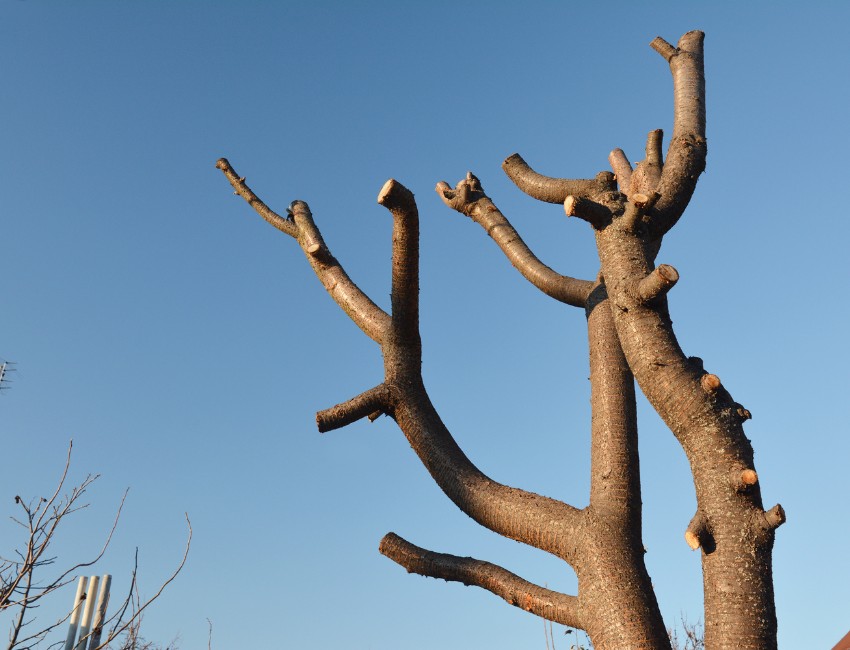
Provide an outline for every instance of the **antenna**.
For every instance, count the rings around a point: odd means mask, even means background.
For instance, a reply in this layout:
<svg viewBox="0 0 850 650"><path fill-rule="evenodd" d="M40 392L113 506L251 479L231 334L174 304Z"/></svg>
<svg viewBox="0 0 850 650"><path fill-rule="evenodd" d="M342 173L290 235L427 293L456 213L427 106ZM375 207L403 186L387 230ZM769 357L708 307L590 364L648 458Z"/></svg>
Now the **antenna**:
<svg viewBox="0 0 850 650"><path fill-rule="evenodd" d="M4 381L7 384L12 382L6 377L7 372L12 372L16 370L13 366L15 362L10 362L3 360L0 363L0 390L5 390L11 388L10 386L4 385Z"/></svg>

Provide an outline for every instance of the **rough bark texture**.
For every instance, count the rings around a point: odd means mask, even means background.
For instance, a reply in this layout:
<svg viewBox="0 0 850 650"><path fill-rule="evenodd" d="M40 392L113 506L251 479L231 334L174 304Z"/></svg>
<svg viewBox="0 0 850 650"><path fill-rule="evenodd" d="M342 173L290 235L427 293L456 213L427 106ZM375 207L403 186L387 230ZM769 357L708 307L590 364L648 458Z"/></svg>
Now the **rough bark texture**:
<svg viewBox="0 0 850 650"><path fill-rule="evenodd" d="M669 62L674 88L674 128L665 159L660 129L648 133L645 158L633 166L623 152L616 148L608 158L615 173L601 172L591 179L552 178L536 173L517 153L504 160L503 169L522 191L541 201L562 204L567 214L587 221L595 231L600 267L594 282L559 274L537 258L471 172L453 187L442 181L435 188L443 203L481 226L528 282L556 300L585 310L589 339L592 418L591 433L591 479L589 505L583 509L497 482L481 472L459 447L429 399L421 375L422 346L418 323L418 209L412 193L394 179L382 186L377 201L393 214L391 315L383 311L360 290L329 251L305 202L293 201L284 218L267 207L223 158L217 164L234 188L265 220L297 241L322 284L355 324L380 346L384 361L384 381L354 398L316 414L319 431L329 431L383 413L393 418L436 483L460 510L494 532L551 553L571 565L578 576L578 594L569 596L529 583L508 570L485 561L424 550L391 533L383 538L379 551L413 573L482 587L513 605L553 621L587 630L597 650L670 649L670 644L643 559L640 484L634 380L683 447L691 466L698 510L685 528L685 542L702 553L705 602L705 645L709 650L770 649L777 647L771 564L774 531L786 518L780 505L764 511L750 443L741 426L751 413L730 397L717 376L706 372L700 359L684 356L673 331L666 296L680 278L673 266L655 264L664 236L683 214L706 162L703 33L688 32L675 47L658 37L650 45Z"/></svg>

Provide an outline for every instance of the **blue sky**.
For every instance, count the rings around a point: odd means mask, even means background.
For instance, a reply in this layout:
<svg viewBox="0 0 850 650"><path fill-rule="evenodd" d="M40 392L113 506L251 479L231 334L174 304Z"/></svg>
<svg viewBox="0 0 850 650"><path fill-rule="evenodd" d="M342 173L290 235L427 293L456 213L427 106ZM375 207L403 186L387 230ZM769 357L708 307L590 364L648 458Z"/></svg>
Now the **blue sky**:
<svg viewBox="0 0 850 650"><path fill-rule="evenodd" d="M499 163L516 150L543 174L585 177L607 167L607 153L618 146L637 161L648 130L671 127L672 100L668 67L646 44L657 34L672 42L690 28L706 31L709 159L690 209L665 242L659 261L675 265L682 278L670 296L673 319L685 352L700 356L755 418L747 424L767 506L780 501L789 515L775 543L775 578L781 647L830 647L850 628L847 380L847 143L848 3L730 3L491 3L53 2L2 0L0 4L0 235L2 242L0 357L18 362L14 386L0 396L4 464L0 504L11 515L14 494L40 495L59 474L69 438L74 441L73 479L94 471L104 475L58 549L68 561L96 550L125 486L132 487L115 542L98 570L115 574L115 591L125 590L134 548L140 547L142 594L151 594L181 557L186 510L196 533L187 568L145 620L146 635L165 641L179 634L184 648L206 647L208 618L215 648L544 648L542 623L483 591L409 575L376 551L388 530L428 548L494 561L532 581L570 591L575 578L560 562L479 528L439 493L397 429L385 418L324 435L315 431L314 413L376 384L382 375L379 351L328 299L293 242L264 223L231 190L213 163L225 155L261 197L280 211L294 199L307 200L333 252L365 291L386 308L389 288L390 217L374 200L385 180L396 177L416 193L422 217L422 325L425 379L435 404L467 454L495 479L584 506L587 500L589 416L585 322L582 312L554 303L520 279L481 229L441 205L432 187L472 171L542 259L563 273L593 278L598 263L587 226L520 194L503 176ZM701 567L681 537L695 506L685 456L655 415L641 403L641 443L647 560L667 621L701 617ZM3 555L14 545L14 530L3 524Z"/></svg>

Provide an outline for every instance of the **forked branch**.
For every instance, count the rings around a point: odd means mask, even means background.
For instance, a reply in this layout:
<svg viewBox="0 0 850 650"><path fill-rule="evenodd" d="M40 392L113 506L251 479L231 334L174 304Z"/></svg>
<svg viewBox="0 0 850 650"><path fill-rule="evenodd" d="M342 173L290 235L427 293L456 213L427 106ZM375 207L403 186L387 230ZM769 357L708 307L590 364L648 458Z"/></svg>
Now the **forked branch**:
<svg viewBox="0 0 850 650"><path fill-rule="evenodd" d="M267 207L245 183L245 177L239 177L226 158L220 158L216 164L234 188L235 194L242 196L265 220L286 234L297 240L317 276L333 299L362 331L373 340L380 343L390 323L389 315L377 306L349 277L341 265L333 256L325 245L318 228L314 222L308 205L302 201L294 201L290 206L288 217L284 218Z"/></svg>
<svg viewBox="0 0 850 650"><path fill-rule="evenodd" d="M480 524L500 534L547 551L570 562L575 557L575 544L570 543L571 534L582 522L582 512L559 501L497 483L482 473L463 453L430 402L421 378L421 348L418 329L418 216L412 193L393 179L384 185L377 200L393 213L393 312L391 316L378 309L348 278L327 250L305 202L293 202L290 211L295 230L290 234L298 240L315 272L337 302L365 332L381 344L385 370L384 383L366 393L317 414L320 430L332 430L364 417L374 417L377 412L385 412L394 418L424 465L439 486L460 509ZM470 174L469 181L450 197L471 209L481 185ZM218 164L239 193L244 191L244 179L237 176L224 158ZM318 246L311 254L310 245Z"/></svg>
<svg viewBox="0 0 850 650"><path fill-rule="evenodd" d="M705 88L703 50L704 34L698 30L683 34L676 48L659 36L649 45L668 61L673 79L674 109L674 127L665 161L661 155L662 130L651 131L647 137L646 158L635 165L634 170L621 149L614 149L609 156L609 162L616 175L620 190L629 197L638 193L648 195L657 192L661 197L649 212L648 227L653 239L658 240L673 226L683 213L695 189L699 175L704 171L707 151L705 127Z"/></svg>
<svg viewBox="0 0 850 650"><path fill-rule="evenodd" d="M245 182L245 177L239 177L226 158L221 158L216 162L216 167L221 170L234 189L234 194L243 197L255 211L269 223L291 237L298 238L297 229L291 219L282 217L267 206L248 186Z"/></svg>
<svg viewBox="0 0 850 650"><path fill-rule="evenodd" d="M674 127L657 190L662 196L653 210L650 227L655 239L664 235L677 221L684 211L694 191L700 174L704 171L707 152L706 131L706 104L703 49L704 34L700 31L692 31L683 35L675 48L659 37L650 44L669 62L674 87Z"/></svg>

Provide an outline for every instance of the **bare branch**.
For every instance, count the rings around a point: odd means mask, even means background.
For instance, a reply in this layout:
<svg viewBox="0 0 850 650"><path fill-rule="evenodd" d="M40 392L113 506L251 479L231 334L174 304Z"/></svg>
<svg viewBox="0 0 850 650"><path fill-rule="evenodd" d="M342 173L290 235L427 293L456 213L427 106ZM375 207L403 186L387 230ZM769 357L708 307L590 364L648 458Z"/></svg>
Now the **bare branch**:
<svg viewBox="0 0 850 650"><path fill-rule="evenodd" d="M696 30L685 33L680 39L675 52L668 60L674 80L674 124L673 139L696 135L704 136L706 120L705 103L705 86L703 52L704 33Z"/></svg>
<svg viewBox="0 0 850 650"><path fill-rule="evenodd" d="M637 193L651 194L657 190L662 174L662 160L661 147L663 134L662 130L658 129L648 133L646 147L646 158L637 164L630 180L629 195Z"/></svg>
<svg viewBox="0 0 850 650"><path fill-rule="evenodd" d="M308 205L302 201L295 201L290 206L294 221L299 230L299 242L307 255L307 259L320 281L331 296L356 325L368 336L379 343L390 325L390 317L371 300L350 278L341 265L333 256L325 244L317 227L314 222Z"/></svg>
<svg viewBox="0 0 850 650"><path fill-rule="evenodd" d="M397 336L417 349L417 356L421 356L418 327L419 323L419 220L417 207L412 192L397 181L390 179L383 186L378 197L378 203L390 210L393 216L392 281L391 297L392 303L392 326Z"/></svg>
<svg viewBox="0 0 850 650"><path fill-rule="evenodd" d="M592 197L602 192L616 190L613 174L609 172L601 172L593 179L585 179L577 180L547 177L534 171L519 154L513 154L506 159L502 165L503 170L519 189L533 198L545 202L557 204L563 204L567 196Z"/></svg>
<svg viewBox="0 0 850 650"><path fill-rule="evenodd" d="M589 223L596 229L601 229L607 225L611 220L613 215L610 209L606 206L591 199L580 196L568 195L564 201L564 209L567 216L573 217L577 217Z"/></svg>
<svg viewBox="0 0 850 650"><path fill-rule="evenodd" d="M633 171L631 164L622 149L616 147L609 155L609 163L614 172L620 193L628 194L630 188L631 178Z"/></svg>
<svg viewBox="0 0 850 650"><path fill-rule="evenodd" d="M685 539L689 547L694 551L704 544L704 540L707 533L706 522L701 512L697 512L689 524L685 532Z"/></svg>
<svg viewBox="0 0 850 650"><path fill-rule="evenodd" d="M508 603L551 621L573 627L582 628L578 598L544 588L529 582L497 565L469 557L462 557L430 551L414 545L393 533L389 533L381 541L379 551L412 573L480 587L502 598Z"/></svg>
<svg viewBox="0 0 850 650"><path fill-rule="evenodd" d="M639 227L644 221L644 216L654 205L661 196L656 192L648 194L635 192L630 195L629 200L625 207L625 211L622 218L625 229L633 233L637 232Z"/></svg>
<svg viewBox="0 0 850 650"><path fill-rule="evenodd" d="M369 417L376 412L392 412L392 393L385 383L383 383L343 403L317 413L316 420L319 431L323 433L343 427L365 417Z"/></svg>
<svg viewBox="0 0 850 650"><path fill-rule="evenodd" d="M568 561L574 558L576 545L569 540L581 520L581 511L561 502L497 483L478 470L462 452L431 404L422 382L418 351L409 336L396 336L396 329L390 317L376 307L350 281L325 248L306 203L297 201L290 208L300 244L305 248L305 233L322 254L312 256L307 246L308 260L325 286L338 303L364 331L381 344L384 358L386 387L395 392L392 414L423 463L441 488L461 510L483 525L499 533L550 552ZM412 270L416 260L411 251L412 216L409 209L412 199L395 183L386 184L379 197L380 202L397 211L400 231L394 228L394 257L403 269L393 284L399 303L406 303L408 328L415 326L409 310ZM378 388L344 404L318 414L317 421L322 429L334 428L384 409ZM466 183L460 184L456 192L440 187L445 200L459 209L467 209L475 203L474 193L480 191L480 183L469 173ZM336 290L343 286L343 296Z"/></svg>
<svg viewBox="0 0 850 650"><path fill-rule="evenodd" d="M474 214L496 209L484 191L479 179L471 172L467 172L466 177L457 183L454 188L444 181L437 183L435 190L446 205L454 210L472 218Z"/></svg>
<svg viewBox="0 0 850 650"><path fill-rule="evenodd" d="M215 165L224 172L237 194L242 195L257 212L269 223L297 240L317 276L330 295L358 327L372 339L379 344L390 323L390 317L381 309L353 282L325 244L318 228L314 222L308 205L302 201L293 201L289 206L287 218L281 217L269 209L246 185L243 177L239 177L228 161L222 157Z"/></svg>
<svg viewBox="0 0 850 650"><path fill-rule="evenodd" d="M68 635L72 643L76 636L81 610L84 604L93 607L97 598L95 593L86 593L86 579L81 577L73 610L53 623L25 636L23 632L35 619L27 619L27 614L39 606L41 599L69 583L68 576L82 568L90 566L102 558L113 537L127 497L127 490L123 494L112 524L100 552L91 560L78 563L47 580L39 579L35 574L37 570L55 562L56 558L49 556L48 552L58 533L60 525L69 515L89 505L79 503L89 487L99 476L88 475L79 485L72 488L68 494L60 496L69 471L71 444L58 487L51 498L41 498L26 502L16 496L16 501L23 510L22 524L28 532L25 552L18 552L20 560L8 564L0 574L0 610L18 606L18 611L12 624L8 648L35 647L55 628L72 618L72 625ZM86 637L99 633L102 617L102 612L82 634L83 638L77 644L89 645ZM191 540L191 526L188 534Z"/></svg>
<svg viewBox="0 0 850 650"><path fill-rule="evenodd" d="M295 200L287 207L287 212L292 218L297 228L297 239L304 252L311 257L321 261L328 261L332 257L317 226L313 220L309 207L305 201Z"/></svg>
<svg viewBox="0 0 850 650"><path fill-rule="evenodd" d="M666 264L661 264L642 280L638 284L637 290L640 298L644 303L651 301L667 293L678 281L679 275L675 268Z"/></svg>
<svg viewBox="0 0 850 650"><path fill-rule="evenodd" d="M430 401L422 384L409 387L399 387L400 392L394 413L394 418L423 464L443 492L465 513L481 525L499 534L548 552L570 563L576 561L578 551L574 536L585 521L585 512L560 501L496 482L478 469L461 450Z"/></svg>
<svg viewBox="0 0 850 650"><path fill-rule="evenodd" d="M768 527L770 530L777 528L781 525L786 522L786 515L784 510L780 504L776 504L774 507L764 513L764 517Z"/></svg>
<svg viewBox="0 0 850 650"><path fill-rule="evenodd" d="M641 496L639 466L638 433L634 380L618 340L612 312L604 285L600 283L593 291L587 305L587 315L591 400L591 469L590 504L594 511L625 529L641 525Z"/></svg>
<svg viewBox="0 0 850 650"><path fill-rule="evenodd" d="M663 130L657 128L656 130L650 131L647 137L646 149L645 150L646 156L645 160L649 166L650 165L660 168L662 165L662 152Z"/></svg>
<svg viewBox="0 0 850 650"><path fill-rule="evenodd" d="M121 626L113 629L104 641L93 650L102 650L119 635L140 619L142 614L152 603L156 601L170 583L174 581L185 565L191 546L192 537L193 533L191 523L187 513L184 513L188 530L188 534L185 549L183 555L179 564L171 574L160 586L156 593L135 610L131 618Z"/></svg>
<svg viewBox="0 0 850 650"><path fill-rule="evenodd" d="M674 128L657 191L661 194L661 199L654 208L651 229L655 238L662 236L676 223L690 200L700 174L704 171L707 151L705 124L705 88L703 46L704 34L699 31L691 31L682 36L676 49L659 37L654 40L651 46L668 60L673 79L674 91Z"/></svg>
<svg viewBox="0 0 850 650"><path fill-rule="evenodd" d="M15 623L13 624L8 647L10 650L15 647L19 635L25 624L25 616L30 604L30 592L32 587L33 571L26 571L26 582L23 595L18 602L19 606L19 611Z"/></svg>
<svg viewBox="0 0 850 650"><path fill-rule="evenodd" d="M669 62L673 56L675 56L677 52L675 47L674 47L661 37L657 36L649 45Z"/></svg>
<svg viewBox="0 0 850 650"><path fill-rule="evenodd" d="M276 228L292 237L297 239L297 229L294 223L289 219L282 217L268 207L248 186L245 182L245 177L239 177L226 158L220 158L216 164L216 168L220 169L234 188L234 193L245 199L258 214L265 220Z"/></svg>
<svg viewBox="0 0 850 650"><path fill-rule="evenodd" d="M53 563L56 559L45 555L53 542L58 527L65 517L88 505L77 505L79 500L98 476L89 475L65 497L60 499L60 494L69 470L72 447L72 441L69 445L64 467L58 485L51 498L41 498L36 500L37 505L27 504L17 496L16 500L24 511L26 524L21 523L28 533L25 553L19 553L21 560L13 563L14 576L3 576L0 586L0 610L16 606L21 608L17 625L13 626L13 635L16 639L21 627L25 626L24 615L28 608L36 607L39 600L67 584L67 577L79 568L92 565L102 557L109 545L118 523L127 493L123 495L111 528L99 553L90 561L77 564L62 572L45 583L33 582L33 574L39 568ZM25 585L21 598L13 598L23 580Z"/></svg>
<svg viewBox="0 0 850 650"><path fill-rule="evenodd" d="M526 244L508 220L484 192L477 178L470 173L452 190L446 182L439 183L435 189L446 204L457 211L470 217L473 221L481 226L500 248L514 267L530 282L544 293L557 300L573 306L583 307L593 286L592 282L559 274L541 262ZM469 188L463 192L463 187Z"/></svg>
<svg viewBox="0 0 850 650"><path fill-rule="evenodd" d="M73 439L70 439L66 455L66 458L62 473L56 489L51 497L46 502L44 509L45 512L53 507L53 505L61 492L63 486L67 477L70 466L71 458L73 447Z"/></svg>

